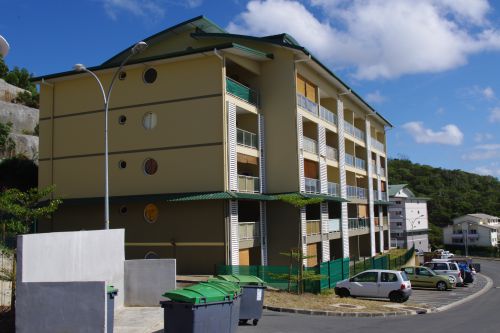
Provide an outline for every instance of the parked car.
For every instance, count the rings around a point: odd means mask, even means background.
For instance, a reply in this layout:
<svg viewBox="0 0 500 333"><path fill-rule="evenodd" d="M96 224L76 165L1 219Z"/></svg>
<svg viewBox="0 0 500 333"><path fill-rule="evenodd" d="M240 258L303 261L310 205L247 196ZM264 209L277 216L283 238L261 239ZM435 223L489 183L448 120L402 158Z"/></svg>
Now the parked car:
<svg viewBox="0 0 500 333"><path fill-rule="evenodd" d="M441 275L453 276L456 280L457 286L463 286L463 279L461 273L457 264L449 260L443 259L434 259L430 262L424 263L424 266L429 268L438 274Z"/></svg>
<svg viewBox="0 0 500 333"><path fill-rule="evenodd" d="M464 282L464 284L473 283L475 278L472 270L467 263L459 262L457 262L458 265L462 275Z"/></svg>
<svg viewBox="0 0 500 333"><path fill-rule="evenodd" d="M424 255L424 251L420 249L415 249L415 254L418 256L422 256Z"/></svg>
<svg viewBox="0 0 500 333"><path fill-rule="evenodd" d="M453 258L454 256L454 254L449 251L445 250L441 252L441 257L442 259L446 259Z"/></svg>
<svg viewBox="0 0 500 333"><path fill-rule="evenodd" d="M401 271L372 269L362 272L348 279L340 281L336 284L335 292L339 297L360 296L365 297L388 298L393 302L403 303L408 300L412 292L411 283L405 272Z"/></svg>
<svg viewBox="0 0 500 333"><path fill-rule="evenodd" d="M451 289L455 287L456 280L452 277L445 275L440 275L435 272L429 268L422 266L418 267L414 266L408 266L400 269L405 272L409 279L413 287L418 287L435 288L440 291L445 291Z"/></svg>

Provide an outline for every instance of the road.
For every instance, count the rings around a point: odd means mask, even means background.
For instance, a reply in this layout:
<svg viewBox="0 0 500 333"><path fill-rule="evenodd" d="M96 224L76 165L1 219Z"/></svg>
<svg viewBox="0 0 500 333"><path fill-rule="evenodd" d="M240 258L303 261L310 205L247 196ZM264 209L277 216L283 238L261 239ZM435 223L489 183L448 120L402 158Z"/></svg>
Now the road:
<svg viewBox="0 0 500 333"><path fill-rule="evenodd" d="M314 316L282 313L266 311L257 327L249 326L239 326L238 333L254 332L290 333L297 332L340 332L344 333L355 332L383 333L416 332L476 333L483 332L498 332L500 328L499 312L500 306L500 261L479 261L481 265L482 273L490 277L493 281L493 288L481 296L447 311L439 313L426 314L403 317L388 318L359 318Z"/></svg>

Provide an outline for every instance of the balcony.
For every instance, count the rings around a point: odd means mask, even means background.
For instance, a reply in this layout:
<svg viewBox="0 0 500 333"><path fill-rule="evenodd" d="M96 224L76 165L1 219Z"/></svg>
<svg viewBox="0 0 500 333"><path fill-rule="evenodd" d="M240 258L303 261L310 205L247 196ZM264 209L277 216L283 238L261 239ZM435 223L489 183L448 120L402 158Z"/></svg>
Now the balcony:
<svg viewBox="0 0 500 333"><path fill-rule="evenodd" d="M328 182L327 187L328 185L328 194L334 196L340 197L340 188L339 184L331 182Z"/></svg>
<svg viewBox="0 0 500 333"><path fill-rule="evenodd" d="M346 187L347 191L347 197L350 198L366 199L367 197L367 189L354 186L347 185Z"/></svg>
<svg viewBox="0 0 500 333"><path fill-rule="evenodd" d="M338 153L337 149L334 148L329 146L326 146L326 157L329 159L333 160L338 161Z"/></svg>
<svg viewBox="0 0 500 333"><path fill-rule="evenodd" d="M307 220L306 223L307 236L309 236L321 234L321 221L319 220Z"/></svg>
<svg viewBox="0 0 500 333"><path fill-rule="evenodd" d="M386 216L382 217L383 225L385 227L387 227L389 223L388 218L389 217Z"/></svg>
<svg viewBox="0 0 500 333"><path fill-rule="evenodd" d="M384 177L385 177L386 174L385 169L386 168L380 167L380 175Z"/></svg>
<svg viewBox="0 0 500 333"><path fill-rule="evenodd" d="M259 177L248 176L244 175L238 175L238 191L241 192L245 192L256 193L260 192L260 186Z"/></svg>
<svg viewBox="0 0 500 333"><path fill-rule="evenodd" d="M346 153L345 154L345 163L350 166L355 167L354 156L350 154Z"/></svg>
<svg viewBox="0 0 500 333"><path fill-rule="evenodd" d="M257 222L239 222L239 240L252 240L259 239L260 235L259 230L259 223Z"/></svg>
<svg viewBox="0 0 500 333"><path fill-rule="evenodd" d="M318 152L318 146L317 141L314 140L304 136L303 139L303 149L308 152L315 154L319 153Z"/></svg>
<svg viewBox="0 0 500 333"><path fill-rule="evenodd" d="M308 193L320 193L320 182L318 179L314 179L305 177L305 192Z"/></svg>
<svg viewBox="0 0 500 333"><path fill-rule="evenodd" d="M329 219L328 222L328 232L340 232L340 219Z"/></svg>
<svg viewBox="0 0 500 333"><path fill-rule="evenodd" d="M371 146L376 149L382 152L384 152L384 144L383 144L379 141L374 138L371 138Z"/></svg>
<svg viewBox="0 0 500 333"><path fill-rule="evenodd" d="M244 146L246 147L258 149L258 138L256 134L237 128L237 141L238 145Z"/></svg>
<svg viewBox="0 0 500 333"><path fill-rule="evenodd" d="M320 118L334 125L337 125L338 121L337 122L337 117L334 113L327 109L322 106L319 106L319 114Z"/></svg>
<svg viewBox="0 0 500 333"><path fill-rule="evenodd" d="M364 141L365 137L365 133L353 125L346 121L344 121L344 131L354 137L362 141Z"/></svg>
<svg viewBox="0 0 500 333"><path fill-rule="evenodd" d="M297 102L298 106L316 116L318 116L318 104L310 100L306 97L298 93L297 94Z"/></svg>
<svg viewBox="0 0 500 333"><path fill-rule="evenodd" d="M379 220L379 218L378 217L374 217L374 224L375 226L379 226L380 225Z"/></svg>
<svg viewBox="0 0 500 333"><path fill-rule="evenodd" d="M259 101L259 96L257 92L234 80L226 76L226 91L233 96L246 102L254 105L258 107Z"/></svg>
<svg viewBox="0 0 500 333"><path fill-rule="evenodd" d="M369 229L369 223L368 218L348 218L348 223L349 229Z"/></svg>
<svg viewBox="0 0 500 333"><path fill-rule="evenodd" d="M362 170L366 170L366 164L365 160L361 159L357 157L355 157L355 168Z"/></svg>
<svg viewBox="0 0 500 333"><path fill-rule="evenodd" d="M378 197L378 190L372 190L372 196L373 200L379 200Z"/></svg>

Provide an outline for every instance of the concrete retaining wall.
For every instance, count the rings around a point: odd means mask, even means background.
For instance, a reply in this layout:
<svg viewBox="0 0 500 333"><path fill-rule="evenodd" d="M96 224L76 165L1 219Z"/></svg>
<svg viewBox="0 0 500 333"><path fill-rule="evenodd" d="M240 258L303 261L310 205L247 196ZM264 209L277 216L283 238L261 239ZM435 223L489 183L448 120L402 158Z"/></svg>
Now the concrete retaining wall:
<svg viewBox="0 0 500 333"><path fill-rule="evenodd" d="M165 291L175 289L176 287L176 259L150 259L148 260L129 260L125 261L125 306L158 306L160 301L165 299L161 296Z"/></svg>

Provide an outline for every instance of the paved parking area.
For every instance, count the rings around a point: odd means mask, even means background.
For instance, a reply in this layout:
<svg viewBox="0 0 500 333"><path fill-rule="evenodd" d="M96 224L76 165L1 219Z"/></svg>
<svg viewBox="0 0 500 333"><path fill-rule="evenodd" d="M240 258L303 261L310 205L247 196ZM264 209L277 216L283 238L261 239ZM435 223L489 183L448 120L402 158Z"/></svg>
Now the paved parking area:
<svg viewBox="0 0 500 333"><path fill-rule="evenodd" d="M463 299L481 290L487 283L487 279L483 276L481 274L477 274L474 283L470 284L466 287L458 287L454 289L446 291L438 291L434 289L421 289L413 288L413 292L410 301L413 303L425 304L433 308L438 308L452 303Z"/></svg>

